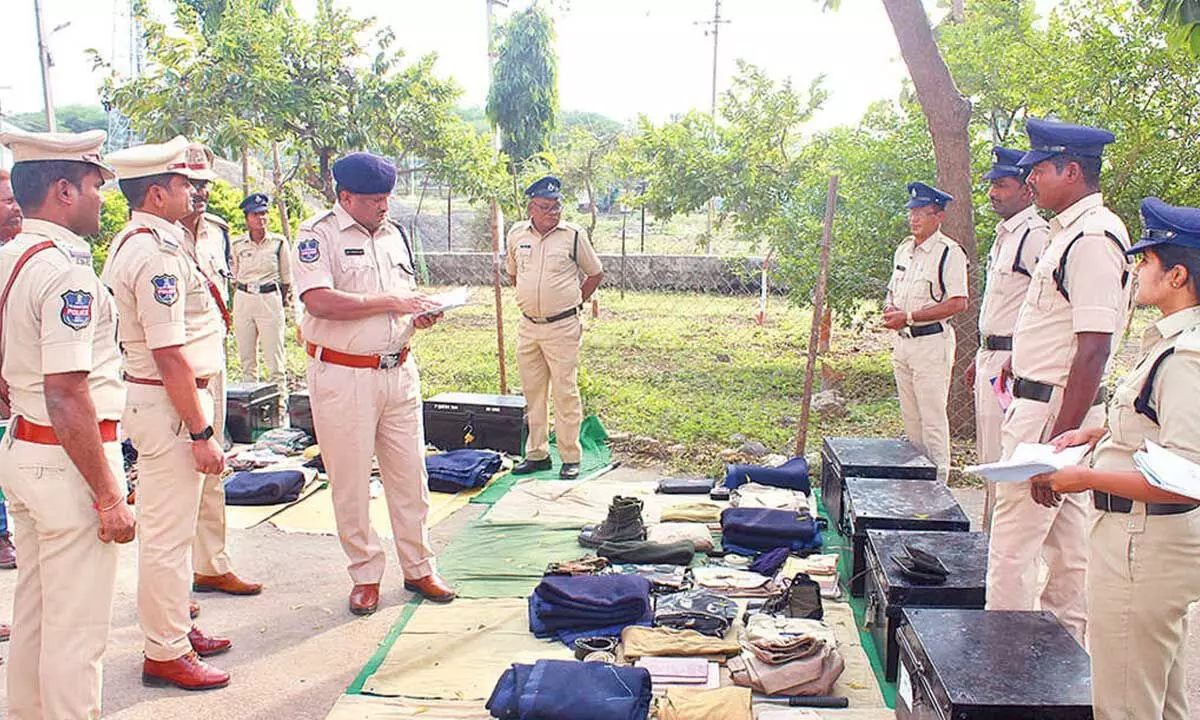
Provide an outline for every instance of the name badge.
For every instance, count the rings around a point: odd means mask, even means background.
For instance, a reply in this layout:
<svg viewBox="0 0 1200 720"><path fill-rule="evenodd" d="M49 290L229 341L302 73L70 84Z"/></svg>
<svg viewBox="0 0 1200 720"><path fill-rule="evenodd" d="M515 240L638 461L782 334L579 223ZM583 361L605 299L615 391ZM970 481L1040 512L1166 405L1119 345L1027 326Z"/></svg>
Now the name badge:
<svg viewBox="0 0 1200 720"><path fill-rule="evenodd" d="M365 255L365 250L362 248L344 248L344 254L348 256L361 256Z"/></svg>

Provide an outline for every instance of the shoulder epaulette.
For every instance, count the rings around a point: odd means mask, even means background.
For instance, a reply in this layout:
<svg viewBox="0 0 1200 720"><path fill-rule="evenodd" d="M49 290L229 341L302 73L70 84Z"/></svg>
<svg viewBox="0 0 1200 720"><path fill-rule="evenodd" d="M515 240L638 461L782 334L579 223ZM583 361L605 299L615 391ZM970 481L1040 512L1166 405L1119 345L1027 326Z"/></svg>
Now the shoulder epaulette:
<svg viewBox="0 0 1200 720"><path fill-rule="evenodd" d="M223 218L214 214L205 212L203 218L219 226L228 233L230 229L229 223Z"/></svg>
<svg viewBox="0 0 1200 720"><path fill-rule="evenodd" d="M308 219L300 224L300 229L312 229L320 222L332 216L335 212L331 209L328 209Z"/></svg>

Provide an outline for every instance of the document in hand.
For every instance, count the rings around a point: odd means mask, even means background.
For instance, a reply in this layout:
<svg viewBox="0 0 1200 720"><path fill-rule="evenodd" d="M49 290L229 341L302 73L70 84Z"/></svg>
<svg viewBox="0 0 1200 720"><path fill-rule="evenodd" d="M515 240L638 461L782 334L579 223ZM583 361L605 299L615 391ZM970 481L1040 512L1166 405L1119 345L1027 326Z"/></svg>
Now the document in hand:
<svg viewBox="0 0 1200 720"><path fill-rule="evenodd" d="M1036 475L1051 472L1072 465L1080 464L1089 449L1087 445L1082 445L1065 449L1057 453L1053 445L1047 444L1021 443L1016 448L1009 459L993 463L964 467L965 472L976 474L991 482L1015 482L1024 481Z"/></svg>
<svg viewBox="0 0 1200 720"><path fill-rule="evenodd" d="M465 286L459 288L438 294L428 296L428 299L439 304L437 309L420 314L422 315L430 315L465 306L470 303L470 289Z"/></svg>
<svg viewBox="0 0 1200 720"><path fill-rule="evenodd" d="M1152 485L1164 490L1195 499L1200 501L1200 466L1193 462L1147 439L1145 451L1139 451L1134 454L1133 460L1138 469Z"/></svg>

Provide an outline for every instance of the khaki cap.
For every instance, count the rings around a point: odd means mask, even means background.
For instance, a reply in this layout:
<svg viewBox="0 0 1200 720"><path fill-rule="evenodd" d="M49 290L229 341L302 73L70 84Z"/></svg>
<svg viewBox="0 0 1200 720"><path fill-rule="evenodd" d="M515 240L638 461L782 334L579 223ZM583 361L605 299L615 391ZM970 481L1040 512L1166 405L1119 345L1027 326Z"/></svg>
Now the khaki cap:
<svg viewBox="0 0 1200 720"><path fill-rule="evenodd" d="M86 163L97 167L105 180L115 179L114 170L101 159L100 150L108 135L102 130L93 130L80 133L32 133L16 130L0 133L0 142L13 152L14 163L48 161L66 161Z"/></svg>
<svg viewBox="0 0 1200 720"><path fill-rule="evenodd" d="M187 160L189 171L189 176L193 179L211 181L218 177L214 170L215 155L208 147L201 143L194 142L189 145L187 152Z"/></svg>
<svg viewBox="0 0 1200 720"><path fill-rule="evenodd" d="M177 136L167 143L149 143L120 150L110 154L106 159L114 166L119 177L125 180L164 174L178 174L191 179L208 179L196 176L204 168L193 168L189 161L189 150L191 143L184 136Z"/></svg>

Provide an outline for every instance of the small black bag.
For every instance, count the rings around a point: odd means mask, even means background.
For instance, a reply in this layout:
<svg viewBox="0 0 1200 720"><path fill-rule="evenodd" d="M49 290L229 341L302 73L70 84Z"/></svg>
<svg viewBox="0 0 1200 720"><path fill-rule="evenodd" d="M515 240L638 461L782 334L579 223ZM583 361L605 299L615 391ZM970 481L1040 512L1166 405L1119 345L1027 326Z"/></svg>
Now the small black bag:
<svg viewBox="0 0 1200 720"><path fill-rule="evenodd" d="M782 615L787 617L823 620L823 609L820 585L805 573L797 573L783 592L768 597L762 606L761 612L774 615Z"/></svg>
<svg viewBox="0 0 1200 720"><path fill-rule="evenodd" d="M659 481L657 492L661 494L708 494L713 488L714 480L706 478L684 478L668 477Z"/></svg>

